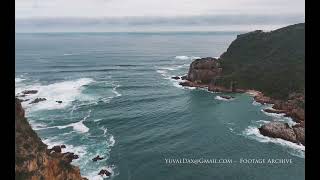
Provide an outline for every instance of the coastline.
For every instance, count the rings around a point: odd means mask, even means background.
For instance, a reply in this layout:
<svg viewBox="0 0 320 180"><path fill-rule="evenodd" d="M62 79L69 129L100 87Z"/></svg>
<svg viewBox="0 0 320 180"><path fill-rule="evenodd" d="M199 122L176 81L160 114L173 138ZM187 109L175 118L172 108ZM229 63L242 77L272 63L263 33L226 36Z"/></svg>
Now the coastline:
<svg viewBox="0 0 320 180"><path fill-rule="evenodd" d="M179 83L179 85L183 86L199 88L207 88L207 91L215 92L228 93L245 93L253 97L254 101L255 101L261 104L268 104L272 105L272 108L263 109L264 112L270 113L281 114L285 114L285 117L290 117L296 124L290 127L289 124L275 121L273 121L258 128L261 135L266 136L273 138L278 138L289 141L294 143L299 144L305 145L304 134L305 122L304 113L304 109L300 108L296 105L294 101L288 100L282 100L274 99L263 94L263 92L257 90L251 89L228 88L221 86L215 86L211 84L199 83L190 81L185 79L184 81ZM304 98L304 96L302 97L298 95L298 98Z"/></svg>
<svg viewBox="0 0 320 180"><path fill-rule="evenodd" d="M63 153L62 149L67 147L64 145L56 145L49 149L47 144L46 145L32 128L29 123L25 115L25 111L21 104L21 100L15 97L15 139L16 143L15 148L15 170L16 178L21 179L53 179L62 180L66 179L83 180L89 180L81 175L79 167L72 165L71 163L73 159L77 159L80 157L74 153L68 152Z"/></svg>

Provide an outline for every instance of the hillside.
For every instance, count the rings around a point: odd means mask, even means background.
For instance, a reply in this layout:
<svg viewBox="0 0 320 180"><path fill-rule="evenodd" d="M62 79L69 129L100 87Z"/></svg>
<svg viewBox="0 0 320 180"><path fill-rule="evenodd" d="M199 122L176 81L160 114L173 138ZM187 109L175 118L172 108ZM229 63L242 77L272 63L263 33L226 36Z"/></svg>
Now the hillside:
<svg viewBox="0 0 320 180"><path fill-rule="evenodd" d="M227 51L222 54L219 61L223 70L220 78L216 81L217 85L228 86L232 81L236 82L237 88L246 89L254 89L262 92L266 95L276 99L286 100L291 93L304 93L305 81L305 23L300 23L282 28L269 32L264 32L259 30L240 35L232 42Z"/></svg>

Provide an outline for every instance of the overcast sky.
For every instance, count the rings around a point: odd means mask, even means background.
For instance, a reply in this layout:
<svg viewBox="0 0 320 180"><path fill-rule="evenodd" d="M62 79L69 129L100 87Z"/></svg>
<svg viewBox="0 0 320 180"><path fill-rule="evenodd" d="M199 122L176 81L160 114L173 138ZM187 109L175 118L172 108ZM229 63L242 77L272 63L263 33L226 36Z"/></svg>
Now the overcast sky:
<svg viewBox="0 0 320 180"><path fill-rule="evenodd" d="M16 8L16 31L108 31L121 31L158 30L179 30L179 26L189 30L199 30L230 29L234 29L234 27L251 29L256 26L267 27L272 27L296 23L304 22L305 0L15 0Z"/></svg>

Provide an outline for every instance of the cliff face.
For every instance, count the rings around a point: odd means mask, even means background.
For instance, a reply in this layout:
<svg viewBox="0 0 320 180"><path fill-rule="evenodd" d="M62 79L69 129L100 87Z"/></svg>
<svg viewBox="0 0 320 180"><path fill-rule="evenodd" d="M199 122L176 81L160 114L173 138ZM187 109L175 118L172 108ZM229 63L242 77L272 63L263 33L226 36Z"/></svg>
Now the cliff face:
<svg viewBox="0 0 320 180"><path fill-rule="evenodd" d="M81 180L86 179L81 177L79 168L74 166L69 163L73 160L72 153L68 153L50 152L47 147L32 129L25 117L25 113L23 109L19 100L15 98L15 171L16 179L27 180Z"/></svg>

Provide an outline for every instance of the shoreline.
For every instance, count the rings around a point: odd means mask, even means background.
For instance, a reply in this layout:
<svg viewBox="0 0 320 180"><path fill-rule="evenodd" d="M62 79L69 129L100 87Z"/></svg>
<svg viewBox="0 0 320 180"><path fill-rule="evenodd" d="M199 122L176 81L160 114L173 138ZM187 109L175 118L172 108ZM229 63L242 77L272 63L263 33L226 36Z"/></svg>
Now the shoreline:
<svg viewBox="0 0 320 180"><path fill-rule="evenodd" d="M183 86L199 88L208 88L207 91L226 93L245 93L253 97L255 101L261 104L270 104L272 105L272 109L268 109L269 112L280 114L278 113L285 113L287 117L288 117L292 118L295 122L299 123L304 122L304 118L298 117L293 114L295 113L285 108L281 108L281 104L289 102L285 100L280 100L274 99L263 94L265 93L262 92L257 90L251 89L237 89L231 90L222 86L210 86L210 84L200 83L193 82L188 80L184 80L184 81L179 83L179 85Z"/></svg>
<svg viewBox="0 0 320 180"><path fill-rule="evenodd" d="M211 92L232 93L245 93L253 97L254 101L261 104L269 104L273 106L262 110L267 113L284 114L285 117L290 117L296 124L291 126L287 123L277 122L278 121L273 121L262 126L258 128L260 134L267 137L275 138L279 138L293 143L305 145L305 140L304 109L298 106L296 101L295 103L296 97L299 100L304 99L304 95L295 97L294 95L292 101L290 98L287 100L277 100L267 96L262 92L257 90L251 89L230 89L220 86L215 86L208 84L193 82L188 80L178 83L182 86L185 86L199 88L207 88L207 91Z"/></svg>

